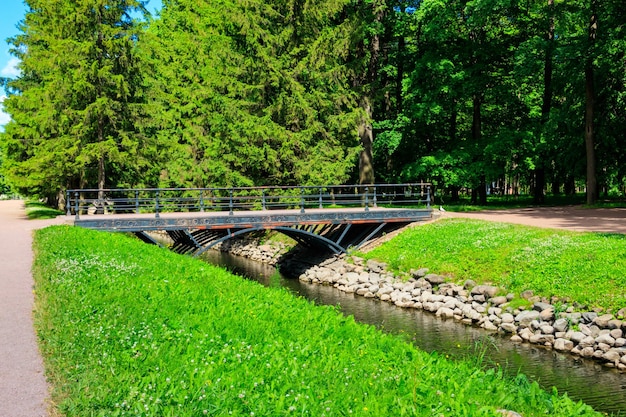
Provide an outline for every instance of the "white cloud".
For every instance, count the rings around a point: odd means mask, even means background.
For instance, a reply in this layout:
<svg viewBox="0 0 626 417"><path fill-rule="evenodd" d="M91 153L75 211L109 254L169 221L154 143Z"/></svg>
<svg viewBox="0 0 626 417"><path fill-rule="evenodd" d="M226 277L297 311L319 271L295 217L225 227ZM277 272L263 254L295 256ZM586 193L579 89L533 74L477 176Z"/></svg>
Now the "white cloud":
<svg viewBox="0 0 626 417"><path fill-rule="evenodd" d="M5 95L1 95L0 98L0 131L4 131L4 125L8 123L11 119L9 115L8 114L4 112L4 108L2 104L6 97Z"/></svg>
<svg viewBox="0 0 626 417"><path fill-rule="evenodd" d="M4 77L13 78L17 77L20 75L20 71L18 67L18 65L20 61L18 58L12 57L7 63L0 71L0 76Z"/></svg>

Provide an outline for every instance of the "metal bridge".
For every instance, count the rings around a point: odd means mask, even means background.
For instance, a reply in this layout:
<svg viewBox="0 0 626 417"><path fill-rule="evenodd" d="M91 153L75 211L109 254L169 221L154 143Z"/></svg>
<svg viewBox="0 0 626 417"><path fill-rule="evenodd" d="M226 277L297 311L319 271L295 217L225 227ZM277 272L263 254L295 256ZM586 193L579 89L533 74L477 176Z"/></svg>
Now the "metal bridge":
<svg viewBox="0 0 626 417"><path fill-rule="evenodd" d="M338 254L356 248L381 235L413 222L428 220L432 217L430 184L422 183L406 184L347 185L337 186L245 187L231 188L153 188L131 189L80 189L67 191L66 202L67 216L74 216L74 224L81 227L107 231L133 233L147 243L159 244L151 232L162 231L167 233L173 242L171 249L179 253L197 256L214 246L233 237L260 230L275 230L292 238L300 244L319 247Z"/></svg>

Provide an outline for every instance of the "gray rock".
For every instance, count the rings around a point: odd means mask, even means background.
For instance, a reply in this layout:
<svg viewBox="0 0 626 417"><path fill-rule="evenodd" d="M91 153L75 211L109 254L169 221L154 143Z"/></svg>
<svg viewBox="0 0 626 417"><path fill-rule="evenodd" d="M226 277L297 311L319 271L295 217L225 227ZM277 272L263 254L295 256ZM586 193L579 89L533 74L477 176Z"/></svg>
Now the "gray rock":
<svg viewBox="0 0 626 417"><path fill-rule="evenodd" d="M489 320L485 320L481 326L483 328L486 330L491 331L496 331L498 328Z"/></svg>
<svg viewBox="0 0 626 417"><path fill-rule="evenodd" d="M487 298L491 298L495 296L496 295L498 291L498 287L487 285L479 285L473 288L472 287L471 293L472 295L479 294L483 295Z"/></svg>
<svg viewBox="0 0 626 417"><path fill-rule="evenodd" d="M451 309L447 307L442 307L437 310L436 315L447 319L453 318L454 314L454 311Z"/></svg>
<svg viewBox="0 0 626 417"><path fill-rule="evenodd" d="M571 351L574 347L574 343L571 341L566 339L560 338L559 338L555 340L554 345L554 349L558 351L567 352Z"/></svg>
<svg viewBox="0 0 626 417"><path fill-rule="evenodd" d="M515 318L515 321L519 323L521 325L528 326L532 321L537 319L538 318L539 318L540 313L536 311L532 310L528 311L523 311L518 314Z"/></svg>
<svg viewBox="0 0 626 417"><path fill-rule="evenodd" d="M381 272L386 269L387 265L386 263L377 262L377 261L371 259L367 261L366 265L368 269L372 272Z"/></svg>
<svg viewBox="0 0 626 417"><path fill-rule="evenodd" d="M534 296L534 292L531 290L525 290L527 291L523 291L520 295L521 298L525 299L529 299L533 297Z"/></svg>
<svg viewBox="0 0 626 417"><path fill-rule="evenodd" d="M549 308L545 309L540 312L540 316L541 320L546 321L550 321L554 320L554 312L553 308Z"/></svg>
<svg viewBox="0 0 626 417"><path fill-rule="evenodd" d="M622 347L626 346L626 338L616 338L614 346L617 347Z"/></svg>
<svg viewBox="0 0 626 417"><path fill-rule="evenodd" d="M512 314L508 313L505 313L501 315L501 318L503 323L514 323L515 319L515 318Z"/></svg>
<svg viewBox="0 0 626 417"><path fill-rule="evenodd" d="M551 304L542 302L535 302L533 305L533 310L539 311L539 312L543 311L547 309L554 309L554 308Z"/></svg>
<svg viewBox="0 0 626 417"><path fill-rule="evenodd" d="M583 313L581 317L581 321L585 324L589 324L593 322L596 317L597 319L598 314L594 312L585 312L587 313Z"/></svg>
<svg viewBox="0 0 626 417"><path fill-rule="evenodd" d="M468 290L476 286L476 282L470 279L469 279L465 281L463 287Z"/></svg>
<svg viewBox="0 0 626 417"><path fill-rule="evenodd" d="M490 299L491 304L495 306L499 306L506 303L508 301L507 297L503 296L498 296Z"/></svg>
<svg viewBox="0 0 626 417"><path fill-rule="evenodd" d="M595 317L592 322L594 324L601 328L608 328L609 322L614 319L613 315L611 314L603 314L605 315Z"/></svg>
<svg viewBox="0 0 626 417"><path fill-rule="evenodd" d="M583 348L591 347L594 346L595 342L595 340L594 338L590 336L587 336L579 342L579 345Z"/></svg>
<svg viewBox="0 0 626 417"><path fill-rule="evenodd" d="M514 333L517 331L517 327L512 323L501 323L500 326L500 328L504 331L508 333Z"/></svg>
<svg viewBox="0 0 626 417"><path fill-rule="evenodd" d="M613 330L614 329L621 329L623 325L623 321L621 320L615 319L608 321L608 328Z"/></svg>
<svg viewBox="0 0 626 417"><path fill-rule="evenodd" d="M592 358L595 352L593 348L593 347L588 346L583 348L582 349L580 352L580 356L586 358Z"/></svg>
<svg viewBox="0 0 626 417"><path fill-rule="evenodd" d="M601 343L605 344L609 346L613 346L615 343L615 339L608 334L605 334L598 336L595 340L596 343L601 344Z"/></svg>
<svg viewBox="0 0 626 417"><path fill-rule="evenodd" d="M486 300L486 298L484 294L476 294L472 296L472 299L476 302L480 303L484 303Z"/></svg>
<svg viewBox="0 0 626 417"><path fill-rule="evenodd" d="M424 279L433 285L437 285L441 284L445 282L445 278L443 276L435 274L428 274L424 276Z"/></svg>
<svg viewBox="0 0 626 417"><path fill-rule="evenodd" d="M429 269L427 268L422 268L415 270L416 269L411 269L410 272L411 275L416 278L423 278L429 271Z"/></svg>
<svg viewBox="0 0 626 417"><path fill-rule="evenodd" d="M621 328L614 328L608 333L615 339L622 338L624 334Z"/></svg>
<svg viewBox="0 0 626 417"><path fill-rule="evenodd" d="M545 324L541 326L540 329L543 334L551 335L555 332L553 327L549 325Z"/></svg>
<svg viewBox="0 0 626 417"><path fill-rule="evenodd" d="M519 343L523 341L523 340L519 335L515 334L509 339L513 342Z"/></svg>
<svg viewBox="0 0 626 417"><path fill-rule="evenodd" d="M567 319L561 318L559 319L558 319L554 322L553 326L556 332L563 332L567 331L569 323L568 323Z"/></svg>
<svg viewBox="0 0 626 417"><path fill-rule="evenodd" d="M570 332L566 337L570 339L573 342L577 344L578 344L588 336L581 332Z"/></svg>

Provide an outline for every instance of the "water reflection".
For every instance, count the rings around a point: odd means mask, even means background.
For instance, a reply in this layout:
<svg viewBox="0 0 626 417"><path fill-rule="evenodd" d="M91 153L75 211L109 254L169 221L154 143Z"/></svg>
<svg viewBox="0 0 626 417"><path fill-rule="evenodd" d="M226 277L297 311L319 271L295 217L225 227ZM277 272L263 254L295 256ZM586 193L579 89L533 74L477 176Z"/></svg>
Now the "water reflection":
<svg viewBox="0 0 626 417"><path fill-rule="evenodd" d="M479 329L461 324L452 320L443 320L431 314L411 309L402 309L387 303L342 292L332 287L306 283L280 275L273 267L226 254L210 251L206 255L208 262L228 268L238 274L257 281L267 286L279 286L321 305L337 305L345 315L353 315L357 321L373 325L384 331L400 335L423 350L456 357L471 358L482 357L482 364L501 366L507 374L514 375L520 372L537 382L545 389L550 390L553 386L576 401L581 400L602 412L612 413L617 416L626 416L626 375L599 365L593 361L576 359L564 354L532 345L513 343L501 335L487 333Z"/></svg>

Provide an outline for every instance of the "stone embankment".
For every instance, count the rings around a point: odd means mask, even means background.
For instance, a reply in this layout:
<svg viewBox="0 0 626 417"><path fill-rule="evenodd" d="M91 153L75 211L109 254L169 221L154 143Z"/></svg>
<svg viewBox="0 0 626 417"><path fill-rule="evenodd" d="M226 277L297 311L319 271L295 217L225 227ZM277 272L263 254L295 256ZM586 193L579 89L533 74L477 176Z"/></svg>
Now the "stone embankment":
<svg viewBox="0 0 626 417"><path fill-rule="evenodd" d="M503 291L497 287L489 285L478 285L469 279L462 285L449 282L443 276L431 273L425 268L410 271L408 279L399 277L388 271L387 265L371 260L365 261L356 257L337 256L321 260L303 261L302 255L280 259L286 246L260 245L250 241L232 240L220 250L262 262L273 264L279 263L282 272L299 277L300 281L336 287L340 291L394 304L398 307L420 309L432 313L444 319L452 319L487 330L511 335L513 341L526 342L589 359L594 359L621 371L626 372L626 320L621 320L626 314L626 309L618 311L616 315L574 311L574 307L563 303L552 304L528 291L520 295L529 301L533 308L513 308L509 304L516 297L512 294L501 295Z"/></svg>

